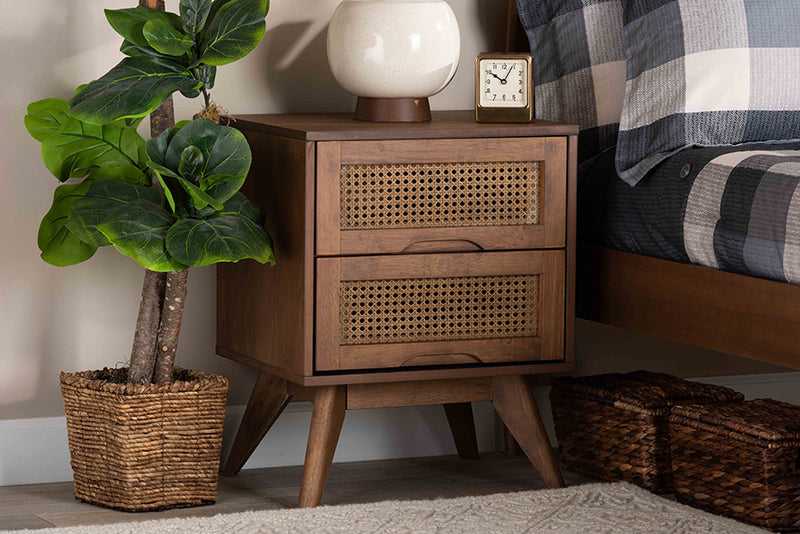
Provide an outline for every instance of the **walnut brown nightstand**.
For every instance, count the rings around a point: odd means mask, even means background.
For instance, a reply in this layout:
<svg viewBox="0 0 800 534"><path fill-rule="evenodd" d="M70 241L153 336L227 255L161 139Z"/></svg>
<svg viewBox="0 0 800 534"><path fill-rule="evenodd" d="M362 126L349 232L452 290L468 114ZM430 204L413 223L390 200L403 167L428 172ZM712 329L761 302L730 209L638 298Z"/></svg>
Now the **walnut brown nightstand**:
<svg viewBox="0 0 800 534"><path fill-rule="evenodd" d="M257 115L238 117L234 125L245 133L253 152L253 167L242 191L267 212L266 227L273 237L277 266L271 267L248 261L218 265L217 353L261 371L222 474L236 474L294 395L314 403L299 506L319 504L347 409L443 404L461 458L478 458L471 401L489 401L550 488L564 485L525 375L573 370L577 126L541 121L523 124L477 124L471 111L437 112L428 123L371 123L355 121L344 115Z"/></svg>

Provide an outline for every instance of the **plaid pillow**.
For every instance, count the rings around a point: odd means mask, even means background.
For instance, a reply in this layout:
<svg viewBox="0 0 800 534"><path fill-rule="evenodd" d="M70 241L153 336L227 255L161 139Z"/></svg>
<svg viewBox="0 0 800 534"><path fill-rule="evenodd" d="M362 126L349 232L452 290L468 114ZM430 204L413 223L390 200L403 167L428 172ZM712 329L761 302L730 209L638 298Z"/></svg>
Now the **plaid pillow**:
<svg viewBox="0 0 800 534"><path fill-rule="evenodd" d="M709 146L768 140L800 139L800 8L797 0L623 0L627 62L627 83L616 156L617 171L632 186L657 164L675 152L691 146Z"/></svg>
<svg viewBox="0 0 800 534"><path fill-rule="evenodd" d="M573 123L580 125L579 160L584 160L615 144L624 94L625 78L625 52L623 40L622 9L621 0L517 0L520 19L527 33L533 58L535 118Z"/></svg>

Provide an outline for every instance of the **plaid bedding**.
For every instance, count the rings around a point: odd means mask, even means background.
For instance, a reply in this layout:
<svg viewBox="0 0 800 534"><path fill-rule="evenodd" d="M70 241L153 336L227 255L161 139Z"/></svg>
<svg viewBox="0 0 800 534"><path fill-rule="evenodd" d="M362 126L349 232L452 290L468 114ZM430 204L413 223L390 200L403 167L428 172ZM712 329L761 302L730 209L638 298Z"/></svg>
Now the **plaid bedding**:
<svg viewBox="0 0 800 534"><path fill-rule="evenodd" d="M617 167L622 178L633 185L658 163L677 151L692 146L711 146L757 141L800 139L800 91L797 87L800 74L800 4L797 0L623 0L624 29L627 63L627 82L617 150Z"/></svg>
<svg viewBox="0 0 800 534"><path fill-rule="evenodd" d="M681 262L694 263L730 272L800 284L800 142L796 142L751 144L737 146L689 149L672 156L656 168L635 187L630 187L619 179L614 171L613 154L607 154L582 169L579 194L579 230L583 239L622 250Z"/></svg>
<svg viewBox="0 0 800 534"><path fill-rule="evenodd" d="M618 128L625 88L625 51L623 41L622 0L518 0L517 4L521 22L526 31L533 57L535 114L536 118L578 124L580 128L578 159L582 161L616 144Z"/></svg>

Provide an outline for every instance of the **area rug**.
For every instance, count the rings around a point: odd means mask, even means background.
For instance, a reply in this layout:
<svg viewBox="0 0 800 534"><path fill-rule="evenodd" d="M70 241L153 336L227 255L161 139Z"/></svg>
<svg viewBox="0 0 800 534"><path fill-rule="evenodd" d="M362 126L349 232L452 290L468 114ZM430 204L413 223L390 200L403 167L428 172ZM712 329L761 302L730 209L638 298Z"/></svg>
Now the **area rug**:
<svg viewBox="0 0 800 534"><path fill-rule="evenodd" d="M311 509L294 509L247 512L205 517L158 520L140 522L6 532L46 534L193 534L197 533L278 534L438 533L481 534L553 533L562 534L762 534L766 531L731 520L706 513L660 497L627 483L589 484L554 490L543 490L437 500L395 501L350 505L322 506Z"/></svg>

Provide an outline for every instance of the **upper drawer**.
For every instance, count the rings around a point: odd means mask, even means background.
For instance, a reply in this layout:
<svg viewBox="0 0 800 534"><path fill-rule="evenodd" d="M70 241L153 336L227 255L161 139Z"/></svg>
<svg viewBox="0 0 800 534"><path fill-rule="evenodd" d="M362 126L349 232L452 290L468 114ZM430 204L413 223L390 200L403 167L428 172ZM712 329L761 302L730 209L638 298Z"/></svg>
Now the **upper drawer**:
<svg viewBox="0 0 800 534"><path fill-rule="evenodd" d="M331 142L317 142L316 203L316 251L320 255L395 253L520 249L563 247L565 243L566 195L566 137L514 138Z"/></svg>

